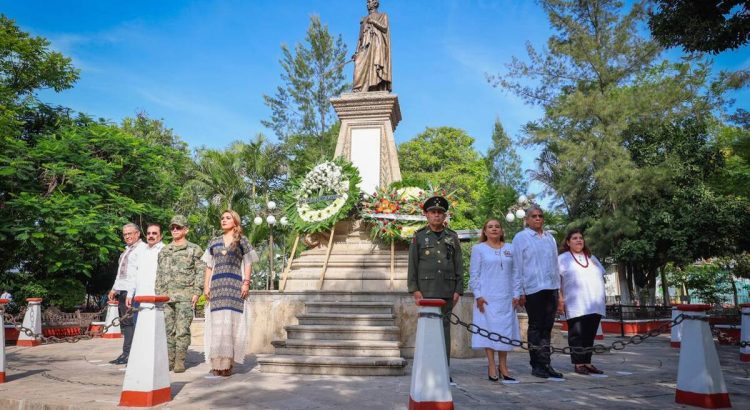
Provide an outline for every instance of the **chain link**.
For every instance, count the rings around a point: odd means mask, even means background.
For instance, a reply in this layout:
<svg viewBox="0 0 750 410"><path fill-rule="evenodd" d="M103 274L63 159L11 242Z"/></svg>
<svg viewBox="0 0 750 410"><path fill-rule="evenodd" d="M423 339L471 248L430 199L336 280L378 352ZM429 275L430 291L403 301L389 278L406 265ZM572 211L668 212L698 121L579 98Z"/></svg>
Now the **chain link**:
<svg viewBox="0 0 750 410"><path fill-rule="evenodd" d="M575 354L595 353L598 354L611 352L613 350L623 350L629 345L635 345L640 344L649 338L654 337L671 330L672 327L680 324L685 320L708 320L708 317L694 316L680 314L672 320L642 335L637 334L625 340L619 340L614 342L609 346L599 344L589 347L568 346L561 348L550 345L532 345L525 341L510 338L482 328L472 323L463 322L455 313L450 313L447 319L451 324L461 326L467 329L470 333L479 335L493 341L498 342L527 350L543 350L566 355Z"/></svg>
<svg viewBox="0 0 750 410"><path fill-rule="evenodd" d="M102 329L94 331L87 329L83 334L72 336L65 336L61 337L55 336L44 336L43 333L37 333L32 329L26 327L21 323L18 322L17 318L9 314L4 314L5 321L17 328L19 332L23 332L27 336L40 341L43 344L66 343L75 343L81 340L89 340L96 337L100 337L112 327L119 327L122 321L133 317L137 311L152 310L156 306L142 306L138 307L130 307L122 317L115 317L110 324L104 326ZM32 322L34 313L32 309Z"/></svg>

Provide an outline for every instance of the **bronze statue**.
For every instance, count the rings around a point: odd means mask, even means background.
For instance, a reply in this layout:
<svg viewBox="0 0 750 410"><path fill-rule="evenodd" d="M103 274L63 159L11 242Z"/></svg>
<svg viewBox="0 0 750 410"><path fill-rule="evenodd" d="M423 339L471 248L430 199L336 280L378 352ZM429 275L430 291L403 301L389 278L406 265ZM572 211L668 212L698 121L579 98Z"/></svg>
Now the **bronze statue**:
<svg viewBox="0 0 750 410"><path fill-rule="evenodd" d="M380 91L392 91L391 84L390 34L387 14L378 12L379 0L367 0L368 15L361 20L357 47L352 59L355 63L352 92Z"/></svg>

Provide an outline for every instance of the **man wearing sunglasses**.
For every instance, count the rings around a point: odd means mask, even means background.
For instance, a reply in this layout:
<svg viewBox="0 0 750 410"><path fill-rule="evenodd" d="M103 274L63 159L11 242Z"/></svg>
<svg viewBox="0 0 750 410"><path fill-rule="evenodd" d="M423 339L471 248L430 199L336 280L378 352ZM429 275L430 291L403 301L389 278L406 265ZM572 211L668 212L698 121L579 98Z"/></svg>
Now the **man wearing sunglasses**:
<svg viewBox="0 0 750 410"><path fill-rule="evenodd" d="M132 291L140 265L141 249L147 246L140 238L141 233L139 226L133 223L129 223L123 226L123 237L126 247L120 256L116 278L112 288L108 295L109 301L119 301L118 310L121 318L127 313L127 297L133 294L128 295L128 291ZM111 361L112 364L127 364L134 332L134 322L130 317L120 321L120 327L124 338L123 343L123 349L121 355L117 358Z"/></svg>
<svg viewBox="0 0 750 410"><path fill-rule="evenodd" d="M550 345L552 328L556 317L560 279L557 256L557 245L554 237L544 230L544 218L543 211L536 204L526 210L525 220L526 228L514 236L512 243L513 249L513 275L514 287L513 292L514 304L524 304L528 317L527 337L529 344L539 346ZM529 350L532 375L542 378L563 378L562 374L551 367L551 353L549 347L537 350Z"/></svg>
<svg viewBox="0 0 750 410"><path fill-rule="evenodd" d="M190 326L193 318L193 309L198 299L199 295L203 293L204 273L207 265L201 260L203 252L200 246L188 241L186 237L189 231L187 217L180 215L175 215L170 222L170 230L172 237L172 242L165 246L159 255L156 279L156 291L158 295L166 295L171 299L164 304L165 324L167 339L169 370L179 373L185 372L185 359L191 340Z"/></svg>

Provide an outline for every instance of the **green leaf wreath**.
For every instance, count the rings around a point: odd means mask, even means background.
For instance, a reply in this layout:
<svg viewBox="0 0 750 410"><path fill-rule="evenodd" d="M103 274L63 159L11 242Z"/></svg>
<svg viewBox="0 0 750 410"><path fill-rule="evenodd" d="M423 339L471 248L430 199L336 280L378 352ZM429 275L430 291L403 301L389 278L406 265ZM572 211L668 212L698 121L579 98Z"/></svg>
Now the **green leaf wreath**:
<svg viewBox="0 0 750 410"><path fill-rule="evenodd" d="M357 169L349 162L341 158L331 161L327 161L317 165L303 177L297 179L292 182L287 206L285 210L290 223L298 233L314 233L329 230L339 221L347 217L359 200L360 192L358 185L361 180Z"/></svg>

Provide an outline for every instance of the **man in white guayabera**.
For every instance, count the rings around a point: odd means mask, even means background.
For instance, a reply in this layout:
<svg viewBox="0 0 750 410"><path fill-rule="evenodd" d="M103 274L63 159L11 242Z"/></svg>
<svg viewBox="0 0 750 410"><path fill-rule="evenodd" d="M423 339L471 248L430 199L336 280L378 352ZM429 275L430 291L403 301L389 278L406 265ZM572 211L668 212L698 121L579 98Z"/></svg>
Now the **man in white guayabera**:
<svg viewBox="0 0 750 410"><path fill-rule="evenodd" d="M128 290L135 287L134 283L140 265L139 260L142 256L142 249L147 246L140 238L141 233L139 226L133 223L129 223L123 226L123 237L126 247L120 256L118 265L118 269L115 281L108 295L108 299L111 301L117 300L119 303L118 308L121 319L127 311L127 304ZM112 364L127 364L134 332L134 322L132 318L122 319L120 325L121 331L124 337L122 354L119 357L111 361Z"/></svg>

